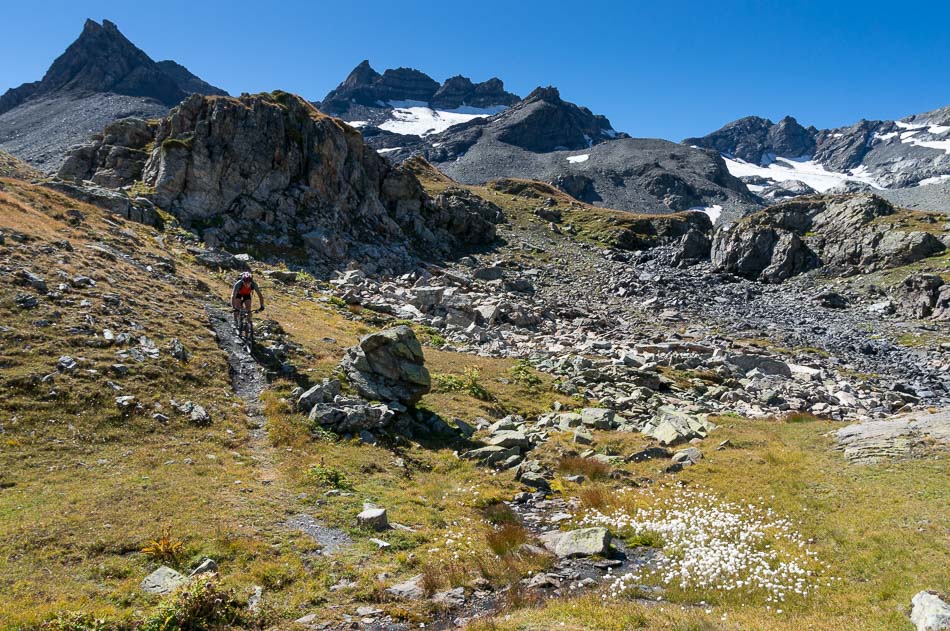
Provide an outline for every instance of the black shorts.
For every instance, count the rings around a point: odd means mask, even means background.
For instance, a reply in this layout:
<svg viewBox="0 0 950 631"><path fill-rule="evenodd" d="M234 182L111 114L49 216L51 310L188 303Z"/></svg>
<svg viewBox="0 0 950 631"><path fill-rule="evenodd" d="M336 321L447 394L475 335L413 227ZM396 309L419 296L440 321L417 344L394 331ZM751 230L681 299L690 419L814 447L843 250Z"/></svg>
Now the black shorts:
<svg viewBox="0 0 950 631"><path fill-rule="evenodd" d="M249 296L243 296L239 295L235 298L243 303L248 303L248 307L253 297Z"/></svg>

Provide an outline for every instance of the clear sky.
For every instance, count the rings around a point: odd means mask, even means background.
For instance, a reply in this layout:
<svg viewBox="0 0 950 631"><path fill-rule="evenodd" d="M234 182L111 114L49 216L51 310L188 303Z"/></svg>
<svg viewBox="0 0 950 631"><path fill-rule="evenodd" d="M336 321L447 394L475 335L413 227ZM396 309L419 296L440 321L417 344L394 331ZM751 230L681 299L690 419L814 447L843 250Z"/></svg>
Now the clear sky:
<svg viewBox="0 0 950 631"><path fill-rule="evenodd" d="M159 2L34 0L4 3L0 56L0 91L41 77L50 63L79 33L85 18L113 20L127 37L156 60L175 59L206 80L234 94L284 89L318 101L365 57L378 70L400 66L416 67L438 80L461 73L477 81L498 75L509 90L524 96L537 85L556 85L564 98L606 115L617 129L633 135L674 139L703 134L750 113L775 119L790 113L804 124L832 128L862 119L889 119L950 105L950 0L887 2L879 0L771 1L669 0L653 2L558 1L362 1L356 2L163 0Z"/></svg>

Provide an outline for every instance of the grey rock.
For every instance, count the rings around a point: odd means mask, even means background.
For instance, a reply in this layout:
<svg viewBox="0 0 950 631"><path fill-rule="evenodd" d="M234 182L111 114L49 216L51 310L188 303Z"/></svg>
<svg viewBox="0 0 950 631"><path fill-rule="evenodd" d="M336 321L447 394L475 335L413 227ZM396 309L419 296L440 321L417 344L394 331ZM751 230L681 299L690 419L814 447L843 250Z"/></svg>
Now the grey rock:
<svg viewBox="0 0 950 631"><path fill-rule="evenodd" d="M161 566L142 580L141 589L147 593L159 595L166 595L174 591L184 584L188 580L184 576L173 569L166 566Z"/></svg>
<svg viewBox="0 0 950 631"><path fill-rule="evenodd" d="M410 578L403 582L394 585L386 589L386 592L400 599L417 600L424 597L424 591L421 585L423 576L420 574Z"/></svg>
<svg viewBox="0 0 950 631"><path fill-rule="evenodd" d="M193 577L201 574L210 573L217 573L219 568L217 563L212 558L205 558L189 575Z"/></svg>
<svg viewBox="0 0 950 631"><path fill-rule="evenodd" d="M918 631L945 631L950 629L950 605L934 592L920 591L913 598L910 619Z"/></svg>
<svg viewBox="0 0 950 631"><path fill-rule="evenodd" d="M546 547L560 558L569 558L588 557L596 555L606 556L609 552L611 536L607 528L597 527L572 530L564 532L556 532L552 534L544 533L548 536L541 535L542 540Z"/></svg>
<svg viewBox="0 0 950 631"><path fill-rule="evenodd" d="M853 424L840 429L836 434L838 446L850 462L862 464L897 458L920 457L936 451L945 451L950 442L950 410L902 414L885 419Z"/></svg>
<svg viewBox="0 0 950 631"><path fill-rule="evenodd" d="M358 346L348 349L340 366L355 389L366 399L384 401L398 401L406 405L415 405L431 388L430 376L424 365L424 358L421 346L410 327L403 325L382 332L369 335L361 339Z"/></svg>
<svg viewBox="0 0 950 631"><path fill-rule="evenodd" d="M377 531L381 531L389 529L389 525L386 510L378 507L372 507L365 509L357 515L357 526L361 528L365 528Z"/></svg>

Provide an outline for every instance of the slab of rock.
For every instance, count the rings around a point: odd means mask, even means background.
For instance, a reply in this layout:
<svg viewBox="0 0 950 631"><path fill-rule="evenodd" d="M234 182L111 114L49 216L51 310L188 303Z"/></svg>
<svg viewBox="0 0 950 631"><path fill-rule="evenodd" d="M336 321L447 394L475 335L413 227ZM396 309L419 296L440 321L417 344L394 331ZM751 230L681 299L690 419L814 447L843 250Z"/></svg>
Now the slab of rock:
<svg viewBox="0 0 950 631"><path fill-rule="evenodd" d="M614 426L614 411L603 408L584 408L581 413L581 422L586 426L596 429L609 430Z"/></svg>
<svg viewBox="0 0 950 631"><path fill-rule="evenodd" d="M703 457L703 456L700 450L694 447L690 447L676 452L671 459L675 463L687 466L698 463Z"/></svg>
<svg viewBox="0 0 950 631"><path fill-rule="evenodd" d="M950 605L934 592L922 591L913 597L910 619L918 631L943 631L950 630Z"/></svg>
<svg viewBox="0 0 950 631"><path fill-rule="evenodd" d="M396 584L386 589L387 592L398 598L403 599L417 600L424 597L424 591L421 585L423 575L419 574L401 583Z"/></svg>
<svg viewBox="0 0 950 631"><path fill-rule="evenodd" d="M424 358L421 346L410 326L403 325L361 338L359 345L348 349L340 366L355 389L365 398L384 402L397 401L405 405L415 405L431 388L430 374L424 365Z"/></svg>
<svg viewBox="0 0 950 631"><path fill-rule="evenodd" d="M506 460L511 457L520 455L520 449L516 447L509 448L498 446L488 446L467 451L459 456L463 459L470 460L475 460L483 464L490 465Z"/></svg>
<svg viewBox="0 0 950 631"><path fill-rule="evenodd" d="M555 531L543 533L540 537L545 547L553 552L560 558L570 558L587 557L597 555L606 555L609 551L611 536L608 530L602 527L592 527L563 532Z"/></svg>
<svg viewBox="0 0 950 631"><path fill-rule="evenodd" d="M297 398L296 406L299 411L308 413L316 405L320 403L331 402L336 396L340 394L340 381L325 379L320 383L315 385L304 392Z"/></svg>
<svg viewBox="0 0 950 631"><path fill-rule="evenodd" d="M487 438L485 442L489 445L508 448L513 447L518 447L524 449L528 447L528 440L524 433L519 431L505 430L493 434Z"/></svg>
<svg viewBox="0 0 950 631"><path fill-rule="evenodd" d="M935 450L945 450L950 444L950 410L944 410L933 413L907 413L890 418L849 425L837 431L838 448L842 450L849 461L862 464L877 462L884 459L923 456Z"/></svg>
<svg viewBox="0 0 950 631"><path fill-rule="evenodd" d="M161 566L142 580L141 589L147 593L159 595L165 595L174 591L187 581L186 577L168 566Z"/></svg>

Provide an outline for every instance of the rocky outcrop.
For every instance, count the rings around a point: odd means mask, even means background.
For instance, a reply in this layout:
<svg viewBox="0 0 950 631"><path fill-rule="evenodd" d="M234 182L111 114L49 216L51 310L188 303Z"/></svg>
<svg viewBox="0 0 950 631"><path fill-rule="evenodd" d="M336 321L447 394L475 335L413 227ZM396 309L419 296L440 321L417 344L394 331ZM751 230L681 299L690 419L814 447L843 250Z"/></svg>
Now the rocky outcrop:
<svg viewBox="0 0 950 631"><path fill-rule="evenodd" d="M486 81L476 84L466 77L458 75L446 80L429 101L432 108L451 110L467 106L477 108L489 108L497 106L510 106L519 101L519 97L504 90L503 82L497 78L492 78Z"/></svg>
<svg viewBox="0 0 950 631"><path fill-rule="evenodd" d="M816 128L803 128L792 116L787 116L777 123L755 116L749 116L730 123L719 130L703 137L684 139L683 144L706 148L755 164L768 164L773 156L799 157L813 154L816 146L815 136Z"/></svg>
<svg viewBox="0 0 950 631"><path fill-rule="evenodd" d="M947 247L929 231L906 229L901 223L901 215L886 201L874 195L864 194L852 196L823 196L782 203L744 218L731 226L718 229L713 236L711 258L715 267L751 279L767 282L778 282L819 267L831 268L840 273L848 273L894 267L908 264L943 251Z"/></svg>
<svg viewBox="0 0 950 631"><path fill-rule="evenodd" d="M359 133L338 120L320 113L304 100L286 93L229 98L191 96L157 124L123 120L110 126L92 144L72 150L59 176L69 180L89 180L117 188L138 182L145 195L159 207L172 213L184 227L196 231L209 246L297 248L313 267L328 270L353 260L363 263L367 271L396 270L410 266L417 256L442 257L463 245L490 242L501 211L459 190L447 192L434 201L426 196L416 178L407 169L395 168L365 144Z"/></svg>
<svg viewBox="0 0 950 631"><path fill-rule="evenodd" d="M431 388L430 375L424 365L424 358L421 346L410 327L402 325L392 329L369 335L361 339L359 345L348 349L340 366L352 386L365 398L385 402L396 402L406 405L415 405Z"/></svg>
<svg viewBox="0 0 950 631"><path fill-rule="evenodd" d="M431 144L425 155L433 162L446 162L464 153L484 135L500 142L533 152L542 152L583 149L605 140L618 137L606 117L593 114L590 110L562 100L557 88L537 88L523 100L502 113L490 119L479 119L455 126L446 131L431 138Z"/></svg>
<svg viewBox="0 0 950 631"><path fill-rule="evenodd" d="M94 136L90 144L82 145L70 151L58 173L59 178L75 181L90 180L102 186L116 188L140 179L149 154L146 149L154 139L155 125L138 118L127 118L108 124L102 133Z"/></svg>
<svg viewBox="0 0 950 631"><path fill-rule="evenodd" d="M899 289L901 309L906 316L919 319L932 317L937 320L950 320L950 284L946 283L941 276L934 274L913 274L904 279Z"/></svg>

